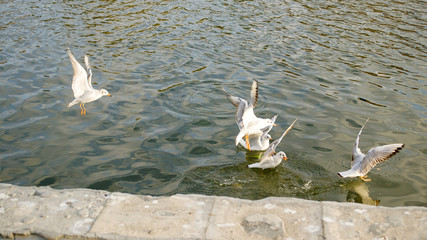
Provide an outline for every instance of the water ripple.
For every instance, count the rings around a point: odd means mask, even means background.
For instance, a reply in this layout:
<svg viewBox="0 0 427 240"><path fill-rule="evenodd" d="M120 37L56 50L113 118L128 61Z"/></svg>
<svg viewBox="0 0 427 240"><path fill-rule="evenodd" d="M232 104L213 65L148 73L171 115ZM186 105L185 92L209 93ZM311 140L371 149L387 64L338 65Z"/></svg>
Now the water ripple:
<svg viewBox="0 0 427 240"><path fill-rule="evenodd" d="M309 199L346 201L357 199L355 187L337 178L336 172L348 168L354 139L367 117L372 119L364 130L362 147L404 141L406 146L402 153L383 164L387 171L372 172L373 184L369 185L371 193L383 197L380 203L389 206L425 203L425 144L427 128L425 123L426 69L426 15L423 1L374 0L324 1L282 0L262 1L107 1L29 1L18 0L0 3L0 156L2 160L0 179L9 183L58 187L87 187L144 194L203 193L256 199L271 196L291 196ZM246 166L257 160L258 154L248 154L234 146L234 136L238 133L234 119L235 109L222 94L221 87L236 95L248 98L251 80L259 81L260 101L255 111L258 116L267 117L278 114L278 126L270 133L276 138L295 118L300 120L280 146L291 157L287 163L269 171L251 171ZM67 103L73 99L71 87L72 69L65 51L66 42L81 62L86 53L91 59L95 88L106 88L114 96L87 104L88 114L81 118L78 106L67 108ZM396 184L395 178L405 179Z"/></svg>

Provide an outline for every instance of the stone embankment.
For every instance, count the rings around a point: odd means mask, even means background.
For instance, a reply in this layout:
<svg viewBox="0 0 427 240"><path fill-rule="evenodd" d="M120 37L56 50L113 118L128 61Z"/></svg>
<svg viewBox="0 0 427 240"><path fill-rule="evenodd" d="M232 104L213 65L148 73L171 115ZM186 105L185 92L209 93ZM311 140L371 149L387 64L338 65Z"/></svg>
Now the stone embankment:
<svg viewBox="0 0 427 240"><path fill-rule="evenodd" d="M195 195L175 195L167 197L154 197L85 189L54 190L48 187L21 187L8 184L0 184L0 235L6 238L25 239L165 239L368 239L427 239L427 208L419 207L378 207L351 203L321 202L289 198L272 197L255 201L238 199L227 197Z"/></svg>

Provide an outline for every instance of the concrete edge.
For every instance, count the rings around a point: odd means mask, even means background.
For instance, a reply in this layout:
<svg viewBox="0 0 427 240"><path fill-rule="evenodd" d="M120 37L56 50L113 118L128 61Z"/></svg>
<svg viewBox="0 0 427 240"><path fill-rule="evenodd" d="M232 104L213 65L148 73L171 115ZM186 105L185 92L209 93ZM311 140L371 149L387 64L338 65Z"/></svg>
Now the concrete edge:
<svg viewBox="0 0 427 240"><path fill-rule="evenodd" d="M254 201L229 197L199 195L195 194L154 197L145 195L136 195L98 190L82 189L72 189L56 190L49 187L22 187L9 184L0 183L0 237L13 238L25 236L29 239L64 239L68 238L85 239L257 239L399 239L427 239L427 207L388 207L363 205L355 203L343 203L326 201L322 202L293 198L271 197Z"/></svg>

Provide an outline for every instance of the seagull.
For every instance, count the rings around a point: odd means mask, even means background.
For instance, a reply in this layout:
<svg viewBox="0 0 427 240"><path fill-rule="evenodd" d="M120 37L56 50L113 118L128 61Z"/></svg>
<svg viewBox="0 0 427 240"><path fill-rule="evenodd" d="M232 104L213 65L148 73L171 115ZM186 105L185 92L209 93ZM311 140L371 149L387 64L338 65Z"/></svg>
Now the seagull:
<svg viewBox="0 0 427 240"><path fill-rule="evenodd" d="M276 153L275 150L278 145L286 134L290 131L297 119L288 127L288 128L282 135L282 136L270 144L269 148L266 151L263 155L260 161L256 163L248 165L249 168L260 168L264 169L269 168L273 168L280 164L282 160L282 159L287 160L287 158L286 154L282 151Z"/></svg>
<svg viewBox="0 0 427 240"><path fill-rule="evenodd" d="M75 99L67 105L70 107L76 104L80 103L81 115L86 115L85 103L91 102L96 100L106 95L111 97L107 90L103 89L98 90L93 88L91 81L92 77L92 73L89 62L89 59L87 55L84 56L85 63L88 73L85 70L77 61L71 52L67 45L67 50L74 72L72 84L72 88L74 95Z"/></svg>
<svg viewBox="0 0 427 240"><path fill-rule="evenodd" d="M351 169L347 171L338 172L338 176L343 178L350 177L360 177L364 181L370 181L372 180L367 178L367 173L379 163L385 161L400 151L405 145L401 143L378 146L371 149L366 154L363 154L358 146L359 144L359 138L363 129L369 119L369 117L361 128L357 136L353 150L351 165Z"/></svg>
<svg viewBox="0 0 427 240"><path fill-rule="evenodd" d="M253 81L251 89L251 99L249 103L244 99L239 97L233 96L223 90L227 95L228 100L237 108L235 119L239 129L239 133L236 137L235 142L236 146L239 144L241 139L245 137L246 146L245 148L251 151L250 142L250 135L253 135L261 137L265 134L260 130L268 127L266 134L270 131L272 127L277 125L274 122L277 117L277 115L270 119L265 119L259 118L255 115L253 110L258 102L258 81Z"/></svg>

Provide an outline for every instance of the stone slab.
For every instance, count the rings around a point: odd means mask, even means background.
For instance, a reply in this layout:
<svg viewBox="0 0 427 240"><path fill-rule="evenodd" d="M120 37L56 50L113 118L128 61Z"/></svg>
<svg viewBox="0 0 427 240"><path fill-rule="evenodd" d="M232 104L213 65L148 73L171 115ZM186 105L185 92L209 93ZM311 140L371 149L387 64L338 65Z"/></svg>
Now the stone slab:
<svg viewBox="0 0 427 240"><path fill-rule="evenodd" d="M427 239L427 209L420 207L400 207L396 208L378 207L349 203L342 204L334 202L323 202L323 215L322 219L324 227L326 239L385 239L389 240L396 239Z"/></svg>
<svg viewBox="0 0 427 240"><path fill-rule="evenodd" d="M124 239L119 236L125 236L134 239L160 239L169 238L190 239L201 238L205 233L208 221L213 204L214 198L200 195L176 195L168 197L162 197L140 196L118 193L112 193L106 204L104 209L94 224L88 236L115 239Z"/></svg>
<svg viewBox="0 0 427 240"><path fill-rule="evenodd" d="M0 184L0 235L7 237L11 237L16 234L25 235L36 234L46 238L57 238L62 235L71 236L81 236L87 234L93 223L103 207L104 204L110 193L105 191L89 191L86 189L54 190L48 187L18 187L6 184Z"/></svg>
<svg viewBox="0 0 427 240"><path fill-rule="evenodd" d="M255 201L246 200L224 197L216 197L206 236L207 239L322 239L321 210L321 203L312 201L290 198L281 198L273 197Z"/></svg>

